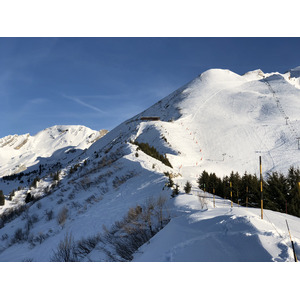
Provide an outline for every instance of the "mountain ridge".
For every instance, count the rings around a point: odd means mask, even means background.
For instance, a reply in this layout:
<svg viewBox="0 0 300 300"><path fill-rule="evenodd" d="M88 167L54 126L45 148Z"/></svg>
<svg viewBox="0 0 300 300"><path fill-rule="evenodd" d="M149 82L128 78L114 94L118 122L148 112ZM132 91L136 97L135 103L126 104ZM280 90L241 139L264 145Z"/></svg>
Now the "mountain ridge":
<svg viewBox="0 0 300 300"><path fill-rule="evenodd" d="M40 157L50 157L55 152L62 148L83 149L87 148L97 140L104 136L108 132L105 130L95 131L81 125L55 125L39 132L32 136L29 133L21 135L10 135L0 139L0 176L12 175L21 172L38 163L37 158Z"/></svg>

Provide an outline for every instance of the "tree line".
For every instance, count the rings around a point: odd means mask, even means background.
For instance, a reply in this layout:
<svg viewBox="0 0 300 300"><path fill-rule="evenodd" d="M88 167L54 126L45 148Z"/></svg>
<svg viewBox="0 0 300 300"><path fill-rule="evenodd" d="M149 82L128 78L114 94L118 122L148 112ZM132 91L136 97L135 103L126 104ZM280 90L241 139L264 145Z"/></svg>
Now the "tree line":
<svg viewBox="0 0 300 300"><path fill-rule="evenodd" d="M231 172L231 174L222 178L218 177L215 173L209 173L203 170L197 181L199 188L205 191L216 195L226 199L231 199L230 191L232 190L232 198L233 202L246 206L246 199L248 199L248 205L254 207L260 207L260 179L255 175L245 173L241 176L238 172ZM264 208L289 214L300 217L300 188L299 184L300 180L300 169L292 166L288 170L287 175L277 172L268 173L265 180L263 178L263 192ZM230 186L230 181L232 184L232 188Z"/></svg>
<svg viewBox="0 0 300 300"><path fill-rule="evenodd" d="M147 143L140 143L136 141L132 142L131 140L131 143L138 146L136 151L140 150L147 154L148 155L160 161L171 168L173 168L171 164L165 155L160 154L155 148L156 147L151 146Z"/></svg>

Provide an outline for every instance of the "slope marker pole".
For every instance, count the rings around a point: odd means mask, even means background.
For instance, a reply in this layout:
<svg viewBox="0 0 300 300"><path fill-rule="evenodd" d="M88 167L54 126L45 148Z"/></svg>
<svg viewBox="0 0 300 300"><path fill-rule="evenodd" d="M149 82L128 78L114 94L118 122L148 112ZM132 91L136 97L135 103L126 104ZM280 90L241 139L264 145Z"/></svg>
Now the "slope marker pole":
<svg viewBox="0 0 300 300"><path fill-rule="evenodd" d="M262 169L261 156L259 156L260 172L260 188L261 204L261 219L263 219L263 184L262 173Z"/></svg>
<svg viewBox="0 0 300 300"><path fill-rule="evenodd" d="M215 188L213 188L213 206L215 209Z"/></svg>
<svg viewBox="0 0 300 300"><path fill-rule="evenodd" d="M295 262L298 262L297 257L295 251L294 245L291 235L287 220L286 219L286 223L288 230L292 246L294 257Z"/></svg>
<svg viewBox="0 0 300 300"><path fill-rule="evenodd" d="M233 203L232 194L232 183L230 180L230 191L231 203L231 207L233 207Z"/></svg>
<svg viewBox="0 0 300 300"><path fill-rule="evenodd" d="M295 138L298 140L298 150L300 150L300 137Z"/></svg>

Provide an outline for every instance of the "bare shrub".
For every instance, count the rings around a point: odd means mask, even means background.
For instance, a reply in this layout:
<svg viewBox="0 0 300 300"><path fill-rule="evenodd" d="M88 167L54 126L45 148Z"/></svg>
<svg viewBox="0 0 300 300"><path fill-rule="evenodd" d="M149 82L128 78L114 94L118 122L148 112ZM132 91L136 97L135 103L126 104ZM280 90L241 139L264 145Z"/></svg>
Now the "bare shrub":
<svg viewBox="0 0 300 300"><path fill-rule="evenodd" d="M29 235L28 241L30 244L32 248L36 246L36 244L40 244L49 237L49 234L45 234L42 232L40 232L35 236L32 234Z"/></svg>
<svg viewBox="0 0 300 300"><path fill-rule="evenodd" d="M3 241L8 239L8 235L6 233L2 235L1 240Z"/></svg>
<svg viewBox="0 0 300 300"><path fill-rule="evenodd" d="M30 216L27 213L27 221L25 225L25 228L28 233L29 233L30 230L33 226L33 224L39 221L38 215L36 214L34 214Z"/></svg>
<svg viewBox="0 0 300 300"><path fill-rule="evenodd" d="M94 249L101 239L99 234L96 234L96 235L85 238L83 238L76 243L75 254L77 258L83 258L87 255Z"/></svg>
<svg viewBox="0 0 300 300"><path fill-rule="evenodd" d="M21 205L21 206L9 208L4 212L2 213L0 221L0 229L7 223L20 216L21 215L23 215L22 218L23 219L24 213L25 215L28 209L29 208L25 205Z"/></svg>
<svg viewBox="0 0 300 300"><path fill-rule="evenodd" d="M71 207L72 208L73 208L77 210L79 210L82 206L83 205L77 202L73 201L70 203Z"/></svg>
<svg viewBox="0 0 300 300"><path fill-rule="evenodd" d="M45 213L46 217L46 220L49 221L53 219L53 210L52 209L50 210L48 211L47 209Z"/></svg>
<svg viewBox="0 0 300 300"><path fill-rule="evenodd" d="M75 243L72 234L66 233L65 237L64 238L59 244L56 251L55 250L50 260L53 262L74 262L78 261L77 257L75 253Z"/></svg>
<svg viewBox="0 0 300 300"><path fill-rule="evenodd" d="M11 241L11 244L19 243L24 241L27 240L28 236L27 232L22 230L22 228L18 228L15 232L13 237Z"/></svg>
<svg viewBox="0 0 300 300"><path fill-rule="evenodd" d="M73 200L75 197L75 191L74 190L69 194L68 198L69 200Z"/></svg>
<svg viewBox="0 0 300 300"><path fill-rule="evenodd" d="M35 223L39 221L39 218L37 214L34 214L29 217L31 219L32 223Z"/></svg>
<svg viewBox="0 0 300 300"><path fill-rule="evenodd" d="M90 187L92 182L91 183L91 179L87 176L85 176L80 182L81 187L85 190L89 188Z"/></svg>
<svg viewBox="0 0 300 300"><path fill-rule="evenodd" d="M207 200L205 197L206 196L204 196L199 193L198 194L198 198L200 203L201 209L208 208L207 203L208 205Z"/></svg>
<svg viewBox="0 0 300 300"><path fill-rule="evenodd" d="M33 262L33 258L29 257L30 258L25 258L21 261L24 262Z"/></svg>
<svg viewBox="0 0 300 300"><path fill-rule="evenodd" d="M58 205L62 203L63 203L63 199L61 197L57 202Z"/></svg>
<svg viewBox="0 0 300 300"><path fill-rule="evenodd" d="M131 171L124 175L119 177L117 175L114 179L112 183L113 183L113 187L116 189L121 185L125 183L126 181L135 176L135 172Z"/></svg>
<svg viewBox="0 0 300 300"><path fill-rule="evenodd" d="M157 201L156 200L155 210L155 214L160 226L160 230L169 222L170 218L170 216L168 210L166 206L167 198L163 196L160 195Z"/></svg>
<svg viewBox="0 0 300 300"><path fill-rule="evenodd" d="M115 253L106 251L109 258L115 261L130 261L133 259L133 255L136 250L150 239L170 221L170 215L166 216L167 211L165 208L166 198L160 197L156 202L151 197L142 208L139 205L134 208L129 209L127 215L120 221L115 222L113 226L109 230L105 229L105 234L103 238L103 241L112 248Z"/></svg>
<svg viewBox="0 0 300 300"><path fill-rule="evenodd" d="M96 198L94 195L92 195L86 199L85 202L89 203L87 204L93 204L91 203L95 202Z"/></svg>
<svg viewBox="0 0 300 300"><path fill-rule="evenodd" d="M39 243L40 245L48 236L48 235L41 232L40 231L34 240L35 241Z"/></svg>
<svg viewBox="0 0 300 300"><path fill-rule="evenodd" d="M65 223L68 217L68 209L65 207L63 207L60 211L57 217L57 221L59 225L64 226Z"/></svg>

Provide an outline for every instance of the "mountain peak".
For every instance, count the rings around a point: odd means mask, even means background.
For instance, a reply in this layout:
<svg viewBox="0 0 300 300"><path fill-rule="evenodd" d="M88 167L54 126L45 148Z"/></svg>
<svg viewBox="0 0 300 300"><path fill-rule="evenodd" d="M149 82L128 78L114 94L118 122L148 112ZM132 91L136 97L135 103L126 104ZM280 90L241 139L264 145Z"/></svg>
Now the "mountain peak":
<svg viewBox="0 0 300 300"><path fill-rule="evenodd" d="M290 73L290 77L293 78L299 78L300 76L300 66L293 68L288 71Z"/></svg>

